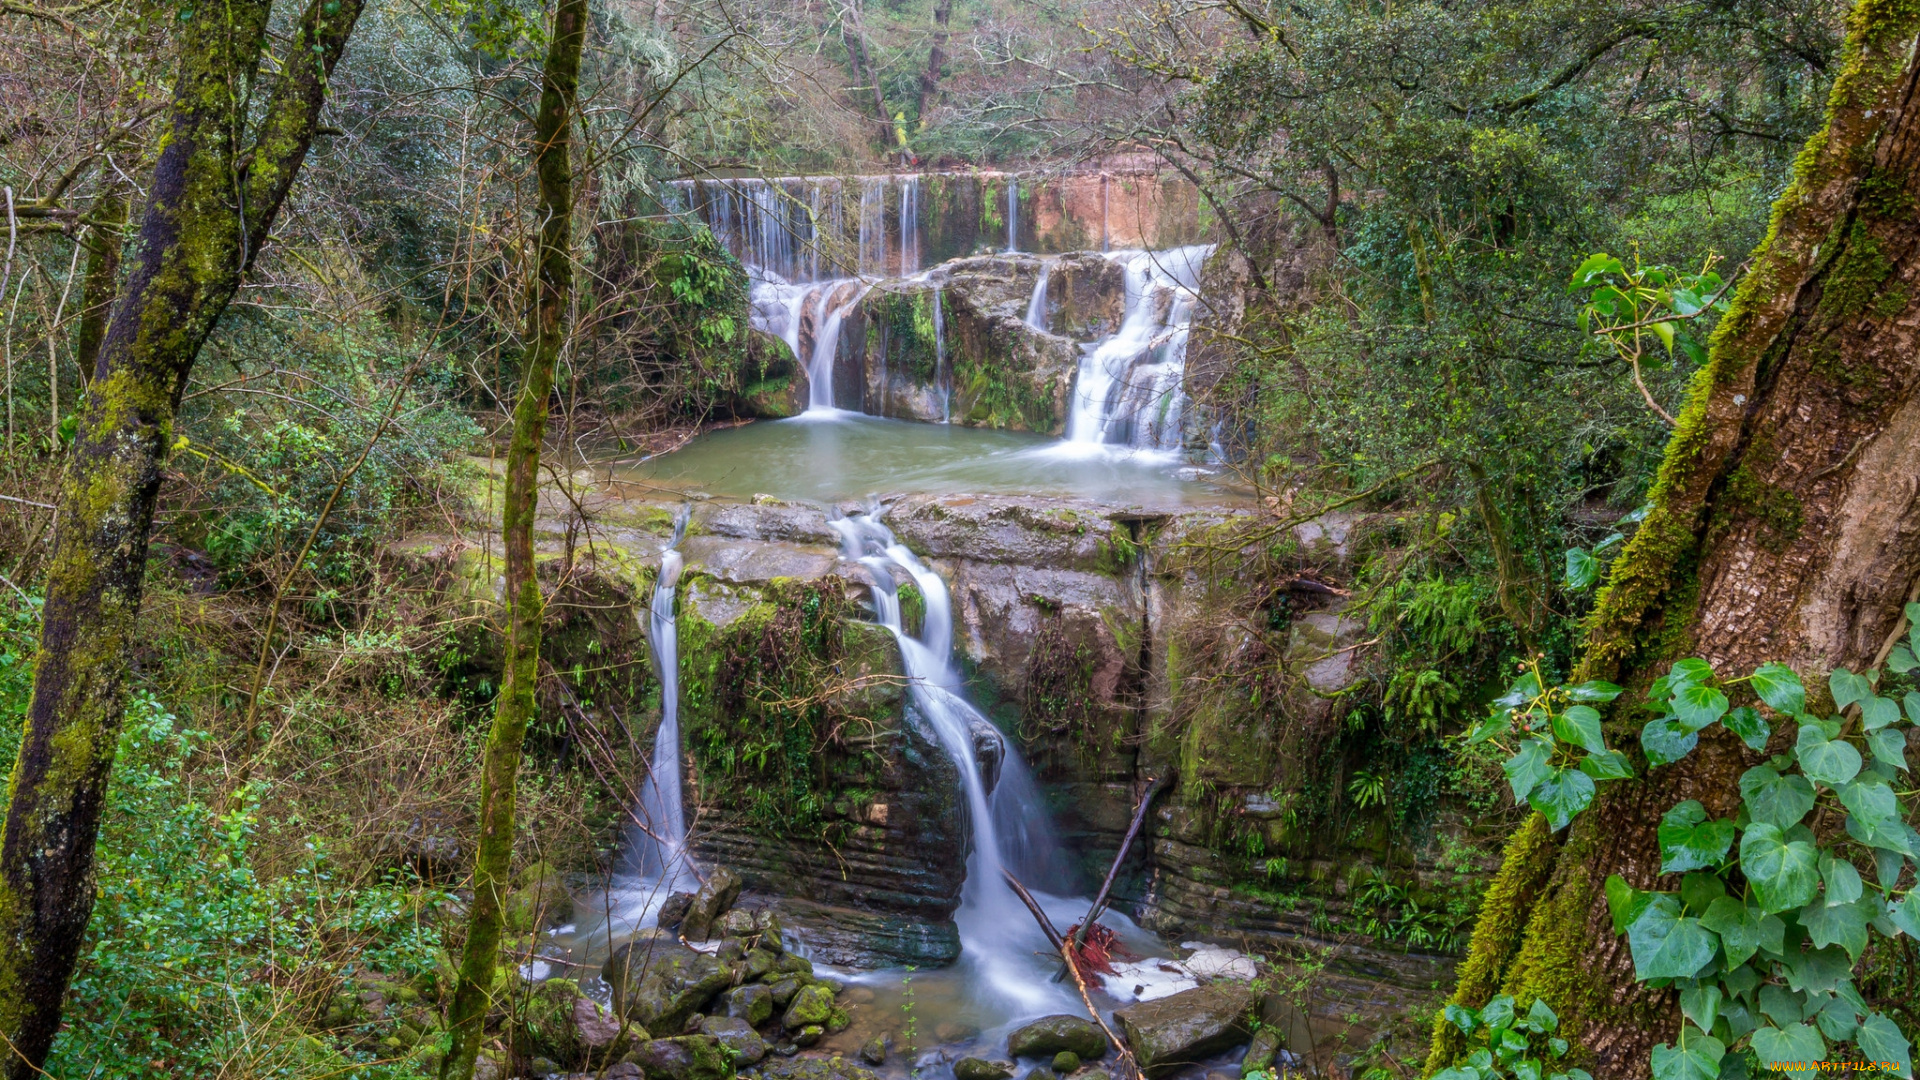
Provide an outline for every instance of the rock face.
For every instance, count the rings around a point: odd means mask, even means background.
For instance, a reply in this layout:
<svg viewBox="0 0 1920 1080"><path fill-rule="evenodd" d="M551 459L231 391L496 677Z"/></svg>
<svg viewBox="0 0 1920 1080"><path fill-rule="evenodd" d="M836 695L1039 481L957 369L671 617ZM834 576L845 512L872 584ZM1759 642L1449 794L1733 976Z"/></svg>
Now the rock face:
<svg viewBox="0 0 1920 1080"><path fill-rule="evenodd" d="M613 989L613 1006L618 1012L651 1032L672 1033L680 1031L692 1015L702 1009L718 992L734 984L736 973L717 957L691 950L662 936L636 940L616 950L603 968L602 977Z"/></svg>
<svg viewBox="0 0 1920 1080"><path fill-rule="evenodd" d="M723 864L710 870L706 880L690 902L681 923L681 935L690 941L704 941L715 935L715 922L729 910L739 895L742 888L741 879Z"/></svg>
<svg viewBox="0 0 1920 1080"><path fill-rule="evenodd" d="M1100 1058L1107 1050L1108 1040L1098 1025L1083 1017L1062 1014L1042 1018L1014 1030L1008 1037L1008 1053L1017 1058L1051 1058L1063 1052L1072 1052L1080 1061Z"/></svg>
<svg viewBox="0 0 1920 1080"><path fill-rule="evenodd" d="M1113 1020L1147 1077L1160 1077L1246 1042L1249 1034L1249 1015L1256 997L1248 988L1227 983L1198 987L1169 997L1115 1009Z"/></svg>

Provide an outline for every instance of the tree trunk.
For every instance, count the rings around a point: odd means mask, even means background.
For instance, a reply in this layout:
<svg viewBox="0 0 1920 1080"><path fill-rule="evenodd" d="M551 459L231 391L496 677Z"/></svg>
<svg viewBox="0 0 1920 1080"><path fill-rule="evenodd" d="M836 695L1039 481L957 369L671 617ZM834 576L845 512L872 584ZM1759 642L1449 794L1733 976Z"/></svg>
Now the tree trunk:
<svg viewBox="0 0 1920 1080"><path fill-rule="evenodd" d="M870 90L873 111L881 144L885 146L890 144L893 127L878 80L878 73L871 62L865 30L858 11L857 0L852 0L845 9L843 15L843 41L848 50L854 77Z"/></svg>
<svg viewBox="0 0 1920 1080"><path fill-rule="evenodd" d="M61 488L32 699L13 776L0 859L0 1028L10 1045L3 1072L10 1079L37 1076L58 1027L60 1008L94 902L93 854L101 806L117 745L152 518L178 403L199 350L267 235L311 142L326 82L361 9L360 0L313 0L294 29L283 71L263 112L255 145L243 150L241 137L270 12L270 0L183 9L176 31L180 52L168 134L156 165L130 278L112 313L78 419L75 441Z"/></svg>
<svg viewBox="0 0 1920 1080"><path fill-rule="evenodd" d="M921 76L916 110L916 125L923 131L927 122L927 110L942 78L942 70L946 60L945 49L948 40L952 0L936 0L933 11L933 18L935 26L926 67Z"/></svg>
<svg viewBox="0 0 1920 1080"><path fill-rule="evenodd" d="M1677 658L1698 655L1729 676L1774 659L1794 666L1815 697L1833 666L1869 667L1898 622L1920 566L1920 362L1920 118L1913 47L1920 11L1879 0L1862 0L1850 17L1845 65L1831 92L1828 127L1809 144L1698 377L1651 493L1651 512L1615 566L1587 628L1588 644L1576 679L1607 678L1630 687L1625 703ZM1638 984L1624 939L1613 932L1602 885L1615 872L1638 888L1674 888L1678 879L1659 877L1658 818L1682 799L1697 798L1718 818L1738 804L1737 777L1760 758L1717 727L1683 760L1613 784L1555 841L1537 815L1510 840L1504 865L1488 891L1455 999L1476 1007L1498 993L1548 1001L1598 1077L1646 1077L1652 1045L1673 1039L1678 1021L1674 995ZM1438 1023L1430 1068L1452 1063L1462 1050L1457 1028ZM1623 707L1609 723L1610 743L1637 748L1639 720ZM1775 732L1775 747L1792 745L1789 730Z"/></svg>
<svg viewBox="0 0 1920 1080"><path fill-rule="evenodd" d="M532 531L538 504L538 470L558 356L565 341L567 313L573 288L571 229L574 178L570 158L570 136L588 17L588 0L562 0L557 7L543 73L542 95L535 126L535 156L541 220L529 351L507 455L502 527L508 619L501 688L482 766L480 811L471 908L459 979L448 1021L454 1044L443 1065L442 1077L471 1080L491 1001L514 841L516 786L526 728L537 710L538 659L544 605L535 573Z"/></svg>
<svg viewBox="0 0 1920 1080"><path fill-rule="evenodd" d="M82 386L92 380L117 286L127 208L125 198L117 186L109 185L97 199L89 216L91 220L87 243L87 266L85 271L80 318L75 341L76 361Z"/></svg>

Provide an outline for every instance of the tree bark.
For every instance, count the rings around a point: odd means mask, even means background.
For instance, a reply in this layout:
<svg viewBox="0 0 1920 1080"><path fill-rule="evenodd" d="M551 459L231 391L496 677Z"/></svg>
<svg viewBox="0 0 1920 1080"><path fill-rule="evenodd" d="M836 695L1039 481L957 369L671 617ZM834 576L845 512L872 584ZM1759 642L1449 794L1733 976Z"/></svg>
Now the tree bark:
<svg viewBox="0 0 1920 1080"><path fill-rule="evenodd" d="M99 355L117 286L127 209L125 197L118 187L109 185L98 198L89 215L91 221L87 242L87 260L81 301L82 307L75 341L76 361L82 386L91 381Z"/></svg>
<svg viewBox="0 0 1920 1080"><path fill-rule="evenodd" d="M535 571L532 532L538 505L538 469L558 357L567 334L566 317L573 291L571 121L576 109L579 73L589 14L587 0L561 0L557 7L544 68L541 101L535 124L535 158L541 219L529 349L507 454L502 530L508 615L504 667L494 720L484 755L472 902L459 979L447 1021L454 1040L441 1076L471 1080L496 972L515 831L516 784L526 730L537 709L536 692L544 605Z"/></svg>
<svg viewBox="0 0 1920 1080"><path fill-rule="evenodd" d="M888 112L878 80L878 73L871 62L864 25L861 20L856 0L850 0L843 13L843 41L848 50L854 77L870 90L873 111L881 144L885 147L891 140L893 122Z"/></svg>
<svg viewBox="0 0 1920 1080"><path fill-rule="evenodd" d="M952 0L936 0L933 10L934 30L926 67L921 76L915 116L918 127L924 131L927 121L927 110L942 78L942 70L946 61L945 48L948 40Z"/></svg>
<svg viewBox="0 0 1920 1080"><path fill-rule="evenodd" d="M0 1030L10 1046L3 1075L21 1080L38 1075L59 1024L60 1007L94 902L93 855L100 810L117 746L152 517L180 397L199 350L266 237L310 145L328 77L360 12L361 0L313 0L298 21L253 146L240 145L272 0L236 0L184 10L176 31L180 52L168 134L156 165L131 273L101 340L61 490L32 697L14 773L0 854Z"/></svg>
<svg viewBox="0 0 1920 1080"><path fill-rule="evenodd" d="M1698 376L1652 490L1650 513L1617 563L1587 628L1588 642L1576 679L1608 678L1630 688L1625 704L1675 659L1695 654L1735 677L1773 659L1792 665L1817 699L1833 666L1869 667L1898 621L1920 562L1920 307L1920 105L1914 99L1920 11L1883 0L1864 0L1851 13L1844 67L1831 92L1827 127L1810 141ZM1515 835L1484 904L1454 1000L1476 1007L1498 993L1548 1001L1598 1077L1646 1077L1652 1045L1672 1041L1679 1020L1673 994L1638 984L1624 940L1613 932L1602 885L1615 872L1638 888L1676 887L1659 873L1658 820L1674 803L1697 797L1716 818L1734 811L1740 772L1760 759L1718 727L1684 760L1611 784L1557 841L1537 815ZM1452 1063L1463 1050L1456 1028L1438 1023L1430 1070ZM1608 723L1611 744L1637 748L1640 717L1622 707ZM1792 730L1776 731L1775 747L1791 745Z"/></svg>

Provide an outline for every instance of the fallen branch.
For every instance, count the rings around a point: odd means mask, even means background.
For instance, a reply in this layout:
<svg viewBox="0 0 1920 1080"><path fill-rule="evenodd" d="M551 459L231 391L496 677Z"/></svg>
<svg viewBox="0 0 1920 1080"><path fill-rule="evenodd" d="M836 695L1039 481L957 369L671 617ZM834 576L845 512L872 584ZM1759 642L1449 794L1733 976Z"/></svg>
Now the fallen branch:
<svg viewBox="0 0 1920 1080"><path fill-rule="evenodd" d="M1076 952L1084 947L1089 929L1105 910L1109 896L1121 866L1144 823L1144 819L1153 800L1170 783L1171 773L1153 781L1140 799L1126 833L1100 889L1093 901L1086 916L1074 934L1073 947Z"/></svg>
<svg viewBox="0 0 1920 1080"><path fill-rule="evenodd" d="M1042 931L1060 955L1090 1016L1105 1034L1114 1048L1123 1067L1119 1080L1144 1080L1144 1074L1127 1046L1101 1017L1098 1010L1093 1004L1086 984L1065 941L1028 891L1011 872L1003 868L1002 872L1008 884L1036 919Z"/></svg>

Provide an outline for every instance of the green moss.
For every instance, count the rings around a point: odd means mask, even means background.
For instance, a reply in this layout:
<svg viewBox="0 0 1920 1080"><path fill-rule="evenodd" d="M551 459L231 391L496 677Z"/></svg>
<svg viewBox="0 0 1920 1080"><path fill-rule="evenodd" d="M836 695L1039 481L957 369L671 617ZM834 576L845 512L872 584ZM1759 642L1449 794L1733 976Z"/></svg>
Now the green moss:
<svg viewBox="0 0 1920 1080"><path fill-rule="evenodd" d="M1878 296L1880 286L1895 269L1892 260L1887 257L1865 221L1856 220L1834 258L1822 286L1820 310L1831 322L1838 323L1852 318L1871 307Z"/></svg>

